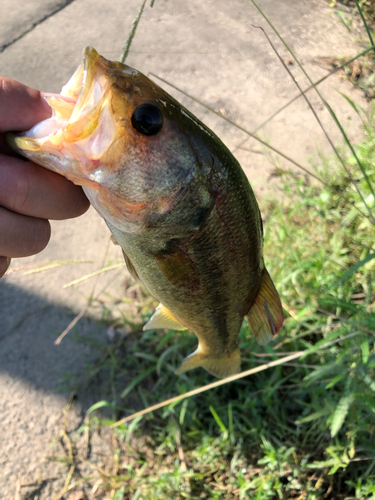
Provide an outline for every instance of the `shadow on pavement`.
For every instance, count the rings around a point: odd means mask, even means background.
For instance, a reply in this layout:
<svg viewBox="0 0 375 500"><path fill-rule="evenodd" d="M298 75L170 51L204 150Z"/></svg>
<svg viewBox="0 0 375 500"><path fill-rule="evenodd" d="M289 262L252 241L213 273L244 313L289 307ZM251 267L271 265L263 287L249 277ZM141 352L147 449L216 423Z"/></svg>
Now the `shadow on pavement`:
<svg viewBox="0 0 375 500"><path fill-rule="evenodd" d="M6 373L11 377L22 379L34 388L56 393L60 392L60 382L66 374L80 373L84 372L88 360L93 361L98 354L88 344L75 341L75 334L100 343L105 343L107 326L89 317L83 317L64 339L60 345L54 345L56 339L77 314L63 306L59 306L12 284L3 282L0 287L0 375Z"/></svg>

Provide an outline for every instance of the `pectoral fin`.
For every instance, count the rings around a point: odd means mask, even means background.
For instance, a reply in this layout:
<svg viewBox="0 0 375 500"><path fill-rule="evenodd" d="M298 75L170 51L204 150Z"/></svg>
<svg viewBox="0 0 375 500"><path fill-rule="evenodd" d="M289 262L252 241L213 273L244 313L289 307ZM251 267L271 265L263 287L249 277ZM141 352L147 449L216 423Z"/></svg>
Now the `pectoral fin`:
<svg viewBox="0 0 375 500"><path fill-rule="evenodd" d="M192 292L197 292L200 288L200 275L195 263L190 255L186 244L181 241L175 240L170 240L167 244L165 249L158 253L154 254L154 258L158 264L161 271L170 283L177 288L185 288Z"/></svg>
<svg viewBox="0 0 375 500"><path fill-rule="evenodd" d="M182 330L188 329L180 323L166 307L161 304L159 304L154 314L148 322L144 325L143 330L157 329L161 328L165 329Z"/></svg>
<svg viewBox="0 0 375 500"><path fill-rule="evenodd" d="M130 274L136 282L137 281L141 281L138 275L138 274L129 258L125 253L123 249L122 251L127 268Z"/></svg>
<svg viewBox="0 0 375 500"><path fill-rule="evenodd" d="M117 240L113 234L111 234L110 239L114 245L119 245L118 241Z"/></svg>
<svg viewBox="0 0 375 500"><path fill-rule="evenodd" d="M237 349L229 355L218 357L211 357L203 352L199 344L197 350L186 358L183 361L181 365L175 372L177 374L199 367L203 368L211 374L219 378L225 378L239 372L241 363L240 350Z"/></svg>
<svg viewBox="0 0 375 500"><path fill-rule="evenodd" d="M261 287L255 300L247 315L251 330L258 343L262 345L267 344L280 329L284 320L282 307L278 293L266 269L262 281Z"/></svg>

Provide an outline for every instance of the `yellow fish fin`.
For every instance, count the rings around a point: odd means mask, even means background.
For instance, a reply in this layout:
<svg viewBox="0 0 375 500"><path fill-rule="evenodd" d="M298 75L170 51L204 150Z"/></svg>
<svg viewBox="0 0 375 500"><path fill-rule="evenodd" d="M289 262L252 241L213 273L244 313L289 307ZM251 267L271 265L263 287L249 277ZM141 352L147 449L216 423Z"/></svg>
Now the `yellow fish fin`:
<svg viewBox="0 0 375 500"><path fill-rule="evenodd" d="M187 246L185 243L176 241L169 241L165 249L153 255L161 271L170 283L177 288L186 288L191 292L199 290L201 286L200 281L200 275L195 263L189 254Z"/></svg>
<svg viewBox="0 0 375 500"><path fill-rule="evenodd" d="M255 300L247 315L251 330L254 336L260 345L264 345L271 341L273 337L280 329L284 320L282 307L278 293L266 269L262 280L261 287Z"/></svg>
<svg viewBox="0 0 375 500"><path fill-rule="evenodd" d="M130 274L133 278L136 281L142 282L141 281L139 277L138 274L129 258L125 253L123 249L122 251L127 268Z"/></svg>
<svg viewBox="0 0 375 500"><path fill-rule="evenodd" d="M199 345L196 351L183 360L182 365L174 372L177 374L199 367L203 368L211 374L219 378L225 378L240 372L241 360L240 351L237 347L235 351L228 355L219 357L213 357L203 353Z"/></svg>
<svg viewBox="0 0 375 500"><path fill-rule="evenodd" d="M182 330L188 329L180 323L166 307L161 304L159 304L154 314L148 322L144 325L143 330L157 329L161 328L165 329Z"/></svg>
<svg viewBox="0 0 375 500"><path fill-rule="evenodd" d="M116 239L113 234L111 234L110 239L114 245L119 245L118 241Z"/></svg>

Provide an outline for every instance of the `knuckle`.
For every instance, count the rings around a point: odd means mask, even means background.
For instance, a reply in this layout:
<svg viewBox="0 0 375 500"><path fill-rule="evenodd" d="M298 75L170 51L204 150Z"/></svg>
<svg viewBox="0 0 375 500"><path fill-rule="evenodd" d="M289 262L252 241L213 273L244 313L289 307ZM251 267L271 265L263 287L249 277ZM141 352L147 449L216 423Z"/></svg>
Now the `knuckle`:
<svg viewBox="0 0 375 500"><path fill-rule="evenodd" d="M27 206L30 199L31 186L30 181L29 175L25 172L19 172L14 181L14 187L12 199L13 210L18 210L16 211L22 210L26 206Z"/></svg>
<svg viewBox="0 0 375 500"><path fill-rule="evenodd" d="M32 191L31 174L30 169L25 168L25 162L22 160L14 158L0 157L0 205L5 207L17 213L27 213L30 202L35 195Z"/></svg>

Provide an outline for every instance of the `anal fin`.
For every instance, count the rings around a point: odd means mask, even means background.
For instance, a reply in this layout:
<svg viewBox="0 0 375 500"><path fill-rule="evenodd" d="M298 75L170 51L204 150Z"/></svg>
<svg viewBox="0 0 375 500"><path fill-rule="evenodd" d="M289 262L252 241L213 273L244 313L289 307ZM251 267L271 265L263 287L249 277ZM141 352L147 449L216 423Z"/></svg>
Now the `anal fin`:
<svg viewBox="0 0 375 500"><path fill-rule="evenodd" d="M143 330L157 329L161 329L186 330L187 328L180 323L166 307L161 304L159 304L154 314L148 322L144 325Z"/></svg>
<svg viewBox="0 0 375 500"><path fill-rule="evenodd" d="M199 345L196 351L184 359L180 367L174 372L177 374L199 367L203 368L211 374L219 378L224 378L239 373L241 364L240 350L238 348L230 354L219 357L213 357L208 355L203 352Z"/></svg>
<svg viewBox="0 0 375 500"><path fill-rule="evenodd" d="M284 320L282 307L278 293L266 269L262 280L261 287L255 300L247 315L251 330L258 343L262 345L267 344L280 329Z"/></svg>

